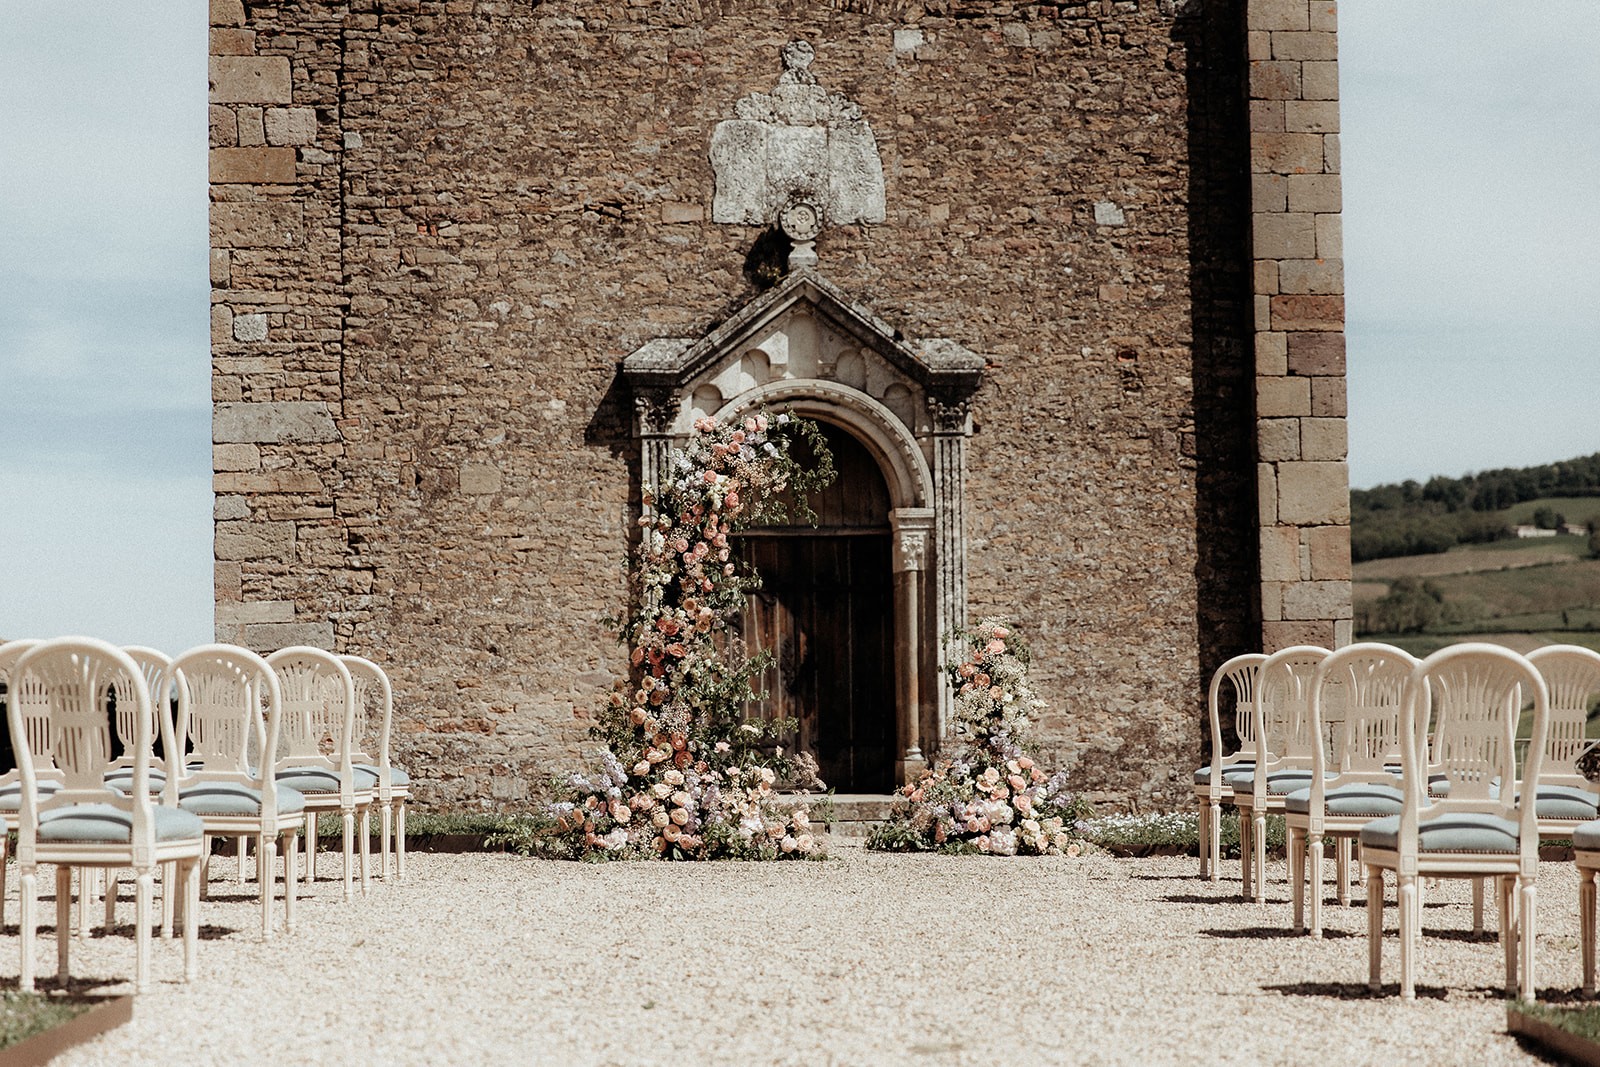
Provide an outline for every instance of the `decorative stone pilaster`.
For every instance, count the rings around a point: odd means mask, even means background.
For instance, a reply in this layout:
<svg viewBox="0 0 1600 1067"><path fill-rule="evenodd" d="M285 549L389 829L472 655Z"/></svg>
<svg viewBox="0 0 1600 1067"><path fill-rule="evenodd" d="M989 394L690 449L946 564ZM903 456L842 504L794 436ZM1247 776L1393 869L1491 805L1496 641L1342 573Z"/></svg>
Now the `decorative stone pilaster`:
<svg viewBox="0 0 1600 1067"><path fill-rule="evenodd" d="M931 399L929 407L933 417L933 476L937 522L935 532L935 645L942 659L951 636L967 625L967 588L964 493L966 466L966 443L971 431L968 401ZM954 697L943 670L937 672L937 694L936 737L944 740L950 728Z"/></svg>
<svg viewBox="0 0 1600 1067"><path fill-rule="evenodd" d="M897 623L895 627L895 655L900 757L896 760L896 779L901 784L915 781L928 766L921 743L924 728L923 674L925 668L922 633L923 628L925 577L935 516L933 508L895 508L890 513L893 579Z"/></svg>
<svg viewBox="0 0 1600 1067"><path fill-rule="evenodd" d="M1347 452L1336 13L1335 0L1247 0L1251 140L1254 319L1262 645L1267 651L1302 642L1336 646L1350 641L1352 616Z"/></svg>

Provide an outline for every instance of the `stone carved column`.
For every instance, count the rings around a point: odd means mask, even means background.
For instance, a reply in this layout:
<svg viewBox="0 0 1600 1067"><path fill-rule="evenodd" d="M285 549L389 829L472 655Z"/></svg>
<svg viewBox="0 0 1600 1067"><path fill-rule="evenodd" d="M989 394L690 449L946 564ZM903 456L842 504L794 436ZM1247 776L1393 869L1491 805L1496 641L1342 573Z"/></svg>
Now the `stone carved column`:
<svg viewBox="0 0 1600 1067"><path fill-rule="evenodd" d="M934 509L936 520L934 551L935 573L935 654L941 662L950 636L967 625L966 562L964 492L966 439L970 432L970 413L967 401L944 402L931 397L929 405L934 417ZM938 685L935 736L941 741L948 735L954 698L943 671L937 670Z"/></svg>
<svg viewBox="0 0 1600 1067"><path fill-rule="evenodd" d="M670 456L675 440L670 431L679 400L678 396L668 389L635 392L634 398L638 437L640 442L641 488L647 492L656 492L670 474ZM655 509L646 502L642 507L642 517L653 515Z"/></svg>
<svg viewBox="0 0 1600 1067"><path fill-rule="evenodd" d="M921 746L923 725L921 684L925 668L921 635L923 611L923 591L935 511L929 508L899 508L890 511L894 597L898 623L895 627L896 696L898 745L901 754L896 761L896 782L903 784L915 781L928 764Z"/></svg>

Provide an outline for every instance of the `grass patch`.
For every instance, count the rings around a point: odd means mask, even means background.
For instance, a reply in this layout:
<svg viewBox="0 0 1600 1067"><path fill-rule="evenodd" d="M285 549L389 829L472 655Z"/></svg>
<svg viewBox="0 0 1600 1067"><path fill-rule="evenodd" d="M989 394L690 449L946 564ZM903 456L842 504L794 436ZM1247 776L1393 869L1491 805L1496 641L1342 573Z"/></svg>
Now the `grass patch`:
<svg viewBox="0 0 1600 1067"><path fill-rule="evenodd" d="M1575 1008L1554 1006L1536 1002L1530 1002L1518 999L1509 1007L1530 1017L1549 1024L1588 1041L1600 1043L1600 1004Z"/></svg>
<svg viewBox="0 0 1600 1067"><path fill-rule="evenodd" d="M549 824L549 820L530 814L469 812L464 813L407 812L406 839L440 836L483 836L488 847L508 847L516 840L535 837ZM318 839L342 838L342 817L338 814L321 813L317 820ZM370 820L370 837L377 838L381 832L381 819L375 811Z"/></svg>
<svg viewBox="0 0 1600 1067"><path fill-rule="evenodd" d="M1134 856L1167 853L1199 854L1198 815L1193 812L1101 816L1089 819L1079 825L1087 841L1117 855ZM1236 811L1224 810L1220 825L1221 851L1224 858L1237 858L1239 854L1239 819ZM1268 816L1266 842L1269 853L1284 855L1286 847L1286 829L1282 817Z"/></svg>
<svg viewBox="0 0 1600 1067"><path fill-rule="evenodd" d="M93 1007L93 1002L83 1000L7 991L0 995L0 1049L8 1048L22 1041L68 1022Z"/></svg>

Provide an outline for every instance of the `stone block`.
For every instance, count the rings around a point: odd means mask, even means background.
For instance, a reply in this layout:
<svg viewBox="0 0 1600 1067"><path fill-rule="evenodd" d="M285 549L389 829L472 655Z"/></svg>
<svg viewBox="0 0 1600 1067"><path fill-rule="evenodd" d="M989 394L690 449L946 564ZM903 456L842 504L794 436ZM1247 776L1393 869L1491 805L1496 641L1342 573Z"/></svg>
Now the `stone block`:
<svg viewBox="0 0 1600 1067"><path fill-rule="evenodd" d="M257 147L265 144L263 124L264 108L251 106L235 108L237 144L242 147Z"/></svg>
<svg viewBox="0 0 1600 1067"><path fill-rule="evenodd" d="M297 203L253 203L212 203L210 210L211 239L213 248L280 248L297 247L303 243L303 207Z"/></svg>
<svg viewBox="0 0 1600 1067"><path fill-rule="evenodd" d="M1309 28L1314 31L1337 32L1337 0L1312 0L1309 6Z"/></svg>
<svg viewBox="0 0 1600 1067"><path fill-rule="evenodd" d="M1257 212L1252 214L1252 234L1253 254L1256 259L1272 259L1276 260L1310 258L1315 256L1315 218L1312 214L1298 213Z"/></svg>
<svg viewBox="0 0 1600 1067"><path fill-rule="evenodd" d="M1247 59L1251 61L1267 61L1272 59L1271 36L1270 31L1260 31L1252 30L1247 33Z"/></svg>
<svg viewBox="0 0 1600 1067"><path fill-rule="evenodd" d="M230 286L231 272L231 259L229 250L212 248L210 252L210 280L213 287L225 289Z"/></svg>
<svg viewBox="0 0 1600 1067"><path fill-rule="evenodd" d="M250 518L252 513L247 500L243 496L229 495L214 496L213 515L214 521L240 520Z"/></svg>
<svg viewBox="0 0 1600 1067"><path fill-rule="evenodd" d="M1255 334L1255 373L1259 376L1283 376L1289 373L1287 357L1287 335L1268 331Z"/></svg>
<svg viewBox="0 0 1600 1067"><path fill-rule="evenodd" d="M1340 137L1336 134L1328 134L1323 137L1324 148L1323 159L1323 170L1327 173L1336 174L1341 172Z"/></svg>
<svg viewBox="0 0 1600 1067"><path fill-rule="evenodd" d="M1336 647L1336 623L1329 620L1264 621L1262 628L1262 650L1269 653L1297 645L1313 645L1330 648Z"/></svg>
<svg viewBox="0 0 1600 1067"><path fill-rule="evenodd" d="M268 323L266 314L251 314L235 315L233 322L233 339L242 342L257 342L266 341L268 334Z"/></svg>
<svg viewBox="0 0 1600 1067"><path fill-rule="evenodd" d="M1302 64L1301 98L1306 100L1321 101L1337 101L1339 96L1338 64L1334 62L1307 62Z"/></svg>
<svg viewBox="0 0 1600 1067"><path fill-rule="evenodd" d="M215 148L236 146L238 139L236 116L234 109L224 106L208 105L208 139L210 147Z"/></svg>
<svg viewBox="0 0 1600 1067"><path fill-rule="evenodd" d="M1306 460L1340 462L1345 461L1348 457L1347 421L1342 418L1308 418L1300 420L1300 457Z"/></svg>
<svg viewBox="0 0 1600 1067"><path fill-rule="evenodd" d="M1271 321L1274 329L1288 332L1301 331L1342 331L1344 322L1344 300L1342 296L1332 295L1281 295L1271 297Z"/></svg>
<svg viewBox="0 0 1600 1067"><path fill-rule="evenodd" d="M217 560L278 560L286 562L292 560L295 540L295 524L291 522L243 521L217 522L214 527L214 553Z"/></svg>
<svg viewBox="0 0 1600 1067"><path fill-rule="evenodd" d="M1287 354L1288 370L1293 374L1310 376L1317 375L1343 375L1346 369L1345 348L1345 338L1343 333L1318 332L1314 333L1293 333L1287 335Z"/></svg>
<svg viewBox="0 0 1600 1067"><path fill-rule="evenodd" d="M226 605L218 605L217 612L218 621L239 624L262 623L286 623L294 621L295 607L292 601L282 600L268 601L243 602Z"/></svg>
<svg viewBox="0 0 1600 1067"><path fill-rule="evenodd" d="M1309 525L1348 524L1350 511L1348 469L1344 462L1299 461L1277 464L1278 499L1278 521L1292 525Z"/></svg>
<svg viewBox="0 0 1600 1067"><path fill-rule="evenodd" d="M298 645L308 645L329 650L334 650L334 638L333 623L327 622L298 621L283 623L257 623L243 625L244 635L242 641L244 646L260 653L269 653L278 649Z"/></svg>
<svg viewBox="0 0 1600 1067"><path fill-rule="evenodd" d="M1351 617L1351 583L1347 581L1303 581L1284 586L1282 593L1282 612L1284 620L1328 620Z"/></svg>
<svg viewBox="0 0 1600 1067"><path fill-rule="evenodd" d="M1337 101L1306 100L1288 100L1285 105L1285 130L1289 133L1306 133L1333 134L1339 132L1339 105Z"/></svg>
<svg viewBox="0 0 1600 1067"><path fill-rule="evenodd" d="M1352 575L1350 547L1350 530L1348 526L1332 525L1307 528L1302 531L1302 540L1306 547L1311 570L1310 577L1314 580L1349 581Z"/></svg>
<svg viewBox="0 0 1600 1067"><path fill-rule="evenodd" d="M1121 207L1113 202L1102 201L1094 203L1093 212L1095 223L1102 226L1121 226L1126 225L1125 215Z"/></svg>
<svg viewBox="0 0 1600 1067"><path fill-rule="evenodd" d="M1257 295L1253 297L1254 303L1254 329L1258 332L1270 331L1272 327L1271 304L1272 297L1265 295Z"/></svg>
<svg viewBox="0 0 1600 1067"><path fill-rule="evenodd" d="M1342 243L1342 217L1338 215L1325 215L1319 214L1316 218L1316 226L1317 258L1342 259L1343 252Z"/></svg>
<svg viewBox="0 0 1600 1067"><path fill-rule="evenodd" d="M309 107L267 108L264 113L264 132L267 143L272 145L293 146L314 144L316 140L317 124L315 109Z"/></svg>
<svg viewBox="0 0 1600 1067"><path fill-rule="evenodd" d="M1342 209L1342 178L1337 174L1292 174L1284 177L1286 191L1287 209L1292 212L1304 212L1316 214L1338 214Z"/></svg>
<svg viewBox="0 0 1600 1067"><path fill-rule="evenodd" d="M261 460L259 447L252 444L218 444L213 446L213 470L219 472L251 471L259 469Z"/></svg>
<svg viewBox="0 0 1600 1067"><path fill-rule="evenodd" d="M1285 30L1308 30L1310 26L1310 14L1308 8L1308 0L1247 0L1247 29L1252 30L1280 31Z"/></svg>
<svg viewBox="0 0 1600 1067"><path fill-rule="evenodd" d="M1260 577L1263 582L1296 582L1301 579L1299 530L1295 527L1283 526L1268 526L1260 528Z"/></svg>
<svg viewBox="0 0 1600 1067"><path fill-rule="evenodd" d="M462 464L459 473L459 485L462 493L472 495L492 494L500 490L502 483L502 472L495 466L477 463Z"/></svg>
<svg viewBox="0 0 1600 1067"><path fill-rule="evenodd" d="M896 53L912 53L925 43L925 31L919 27L895 28L892 35L893 49Z"/></svg>
<svg viewBox="0 0 1600 1067"><path fill-rule="evenodd" d="M1249 104L1250 131L1280 133L1285 132L1285 101L1278 99L1251 100Z"/></svg>
<svg viewBox="0 0 1600 1067"><path fill-rule="evenodd" d="M217 493L234 493L255 496L267 494L321 494L323 486L319 473L309 470L281 469L270 471L236 471L215 473L213 477L213 490Z"/></svg>
<svg viewBox="0 0 1600 1067"><path fill-rule="evenodd" d="M1276 465L1272 463L1258 462L1257 467L1258 522L1263 528L1277 525L1277 486Z"/></svg>
<svg viewBox="0 0 1600 1067"><path fill-rule="evenodd" d="M1342 375L1337 377L1318 377L1312 379L1312 415L1316 417L1335 417L1342 418L1347 416L1347 395L1346 380Z"/></svg>
<svg viewBox="0 0 1600 1067"><path fill-rule="evenodd" d="M1253 285L1255 294L1274 295L1279 292L1278 259L1256 259L1253 264Z"/></svg>
<svg viewBox="0 0 1600 1067"><path fill-rule="evenodd" d="M1301 72L1299 63L1270 60L1249 63L1249 91L1251 100L1297 101L1301 96Z"/></svg>
<svg viewBox="0 0 1600 1067"><path fill-rule="evenodd" d="M1283 212L1287 210L1287 176L1273 173L1254 173L1252 177L1252 211L1259 213Z"/></svg>
<svg viewBox="0 0 1600 1067"><path fill-rule="evenodd" d="M1344 291L1342 260L1309 259L1305 260L1284 260L1279 265L1279 290L1286 294L1338 294Z"/></svg>
<svg viewBox="0 0 1600 1067"><path fill-rule="evenodd" d="M1257 426L1257 459L1266 462L1277 462L1301 459L1301 439L1300 420L1295 418L1269 418L1259 420Z"/></svg>
<svg viewBox="0 0 1600 1067"><path fill-rule="evenodd" d="M1271 34L1272 59L1283 61L1333 61L1337 59L1337 36L1332 33L1316 31L1278 31Z"/></svg>
<svg viewBox="0 0 1600 1067"><path fill-rule="evenodd" d="M214 184L259 183L292 183L296 180L295 167L295 153L293 148L250 147L246 148L214 148L209 153L209 181Z"/></svg>
<svg viewBox="0 0 1600 1067"><path fill-rule="evenodd" d="M1263 622L1273 622L1282 619L1282 593L1285 582L1262 581L1260 585L1260 596L1261 614Z"/></svg>
<svg viewBox="0 0 1600 1067"><path fill-rule="evenodd" d="M227 306L218 304L211 307L210 316L211 322L210 331L212 344L227 344L233 340L232 324L233 320L233 313Z"/></svg>
<svg viewBox="0 0 1600 1067"><path fill-rule="evenodd" d="M209 22L211 26L243 26L245 17L242 0L209 0Z"/></svg>
<svg viewBox="0 0 1600 1067"><path fill-rule="evenodd" d="M290 61L286 56L212 56L209 61L210 99L212 103L242 103L285 104L292 103L292 85Z"/></svg>
<svg viewBox="0 0 1600 1067"><path fill-rule="evenodd" d="M1258 419L1279 418L1296 418L1310 415L1310 379L1287 376L1283 377L1261 377L1256 380L1256 411Z"/></svg>
<svg viewBox="0 0 1600 1067"><path fill-rule="evenodd" d="M704 220L704 207L700 204L667 202L663 204L661 210L661 219L663 223L671 224L680 223L698 223Z"/></svg>
<svg viewBox="0 0 1600 1067"><path fill-rule="evenodd" d="M328 442L339 440L339 434L325 403L316 401L278 401L271 402L222 403L214 405L213 426L213 442L218 443Z"/></svg>
<svg viewBox="0 0 1600 1067"><path fill-rule="evenodd" d="M1317 133L1254 134L1251 138L1251 165L1254 172L1272 172L1286 174L1324 172L1325 165L1324 137L1318 134Z"/></svg>
<svg viewBox="0 0 1600 1067"><path fill-rule="evenodd" d="M212 56L242 56L253 55L255 48L255 31L236 28L213 28L210 32L209 51Z"/></svg>

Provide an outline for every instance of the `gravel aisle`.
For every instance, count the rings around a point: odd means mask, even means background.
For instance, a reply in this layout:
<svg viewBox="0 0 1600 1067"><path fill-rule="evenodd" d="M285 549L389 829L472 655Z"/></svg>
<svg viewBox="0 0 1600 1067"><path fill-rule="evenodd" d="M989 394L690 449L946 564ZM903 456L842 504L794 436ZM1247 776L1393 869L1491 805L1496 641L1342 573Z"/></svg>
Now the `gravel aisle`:
<svg viewBox="0 0 1600 1067"><path fill-rule="evenodd" d="M183 985L179 944L157 944L154 992L138 1000L133 1023L60 1059L63 1065L323 1063L350 1056L381 1063L725 1064L1254 1063L1536 1063L1503 1033L1499 946L1470 939L1465 883L1448 883L1429 899L1417 1003L1365 996L1364 910L1328 907L1326 941L1287 937L1288 898L1279 861L1266 907L1239 902L1233 885L1198 882L1193 858L992 859L881 855L844 843L828 863L576 865L497 855L415 855L406 886L375 885L368 900L342 905L337 882L320 882L302 903L298 934L260 943L253 903L222 881L205 909L200 981ZM1547 863L1541 873L1540 995L1572 990L1579 982L1575 876L1570 863ZM132 970L130 938L97 936L74 957L78 975L122 975ZM1397 943L1389 937L1386 976L1397 978ZM15 937L0 969L15 982ZM53 960L53 938L40 941L40 961ZM124 888L123 919L132 914L131 890Z"/></svg>

